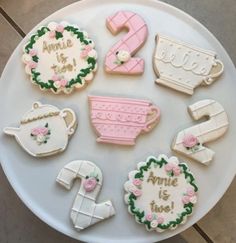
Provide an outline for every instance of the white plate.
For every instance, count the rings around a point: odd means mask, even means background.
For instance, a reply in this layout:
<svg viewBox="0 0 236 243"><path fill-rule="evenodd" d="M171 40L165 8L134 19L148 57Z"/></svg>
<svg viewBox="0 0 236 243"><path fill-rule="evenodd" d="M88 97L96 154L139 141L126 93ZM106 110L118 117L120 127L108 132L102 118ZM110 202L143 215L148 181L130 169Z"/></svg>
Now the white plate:
<svg viewBox="0 0 236 243"><path fill-rule="evenodd" d="M26 76L21 62L22 48L29 35L18 46L8 62L2 75L0 92L1 114L0 129L11 124L15 126L22 116L31 106L34 101L39 100L44 103L49 103L61 107L71 107L76 111L79 117L79 125L76 133L71 140L68 149L60 155L41 159L34 159L23 151L13 138L0 134L0 157L3 168L10 182L17 193L27 206L40 218L51 226L67 235L84 241L95 242L148 242L162 240L181 232L204 216L216 203L226 190L235 175L236 167L234 151L232 147L235 142L236 126L236 117L235 110L236 98L235 93L236 87L235 80L236 74L233 64L224 49L211 33L194 19L177 9L158 1L144 0L130 2L123 0L86 0L71 5L55 13L40 23L41 25L53 20L65 20L76 23L88 32L95 41L99 56L99 70L94 80L87 88L80 92L76 92L69 96L57 95L41 92L38 87L32 85ZM199 187L199 200L194 212L186 224L173 231L167 231L161 234L146 232L144 226L137 224L132 216L127 212L127 208L123 201L123 184L127 179L128 172L136 167L136 163L145 159L149 154L157 155L161 153L171 154L170 145L173 137L180 128L186 127L193 123L186 109L188 105L205 98L212 98L222 103L229 115L230 123L230 129L224 137L208 145L216 152L216 157L210 166L206 167L194 162L189 161L189 166L196 176ZM172 36L202 47L215 50L225 65L225 73L219 80L209 87L197 89L194 95L190 97L154 84L155 76L152 67L152 56L154 49L154 36L158 32ZM162 117L158 126L150 133L139 137L135 147L126 147L101 144L97 144L95 140L96 136L90 124L87 94L121 95L126 97L149 98L162 109ZM55 179L60 169L66 164L75 159L82 159L91 160L102 168L104 179L103 188L97 202L109 199L113 201L117 214L113 217L89 228L80 233L73 229L69 216L70 209L79 186L77 181L71 191L65 190L55 183ZM148 40L137 55L145 59L146 66L144 75L133 77L104 74L103 67L104 56L108 50L124 33L114 36L105 28L105 18L115 12L122 9L135 11L145 18L149 28Z"/></svg>

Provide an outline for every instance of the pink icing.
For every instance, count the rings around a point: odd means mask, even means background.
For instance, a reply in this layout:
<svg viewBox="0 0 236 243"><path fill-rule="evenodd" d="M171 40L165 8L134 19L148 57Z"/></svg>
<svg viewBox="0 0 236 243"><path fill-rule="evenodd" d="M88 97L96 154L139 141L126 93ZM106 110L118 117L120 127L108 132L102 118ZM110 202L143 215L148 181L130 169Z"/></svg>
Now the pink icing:
<svg viewBox="0 0 236 243"><path fill-rule="evenodd" d="M187 187L187 195L191 197L195 195L195 190L194 192L193 188L189 187L188 189Z"/></svg>
<svg viewBox="0 0 236 243"><path fill-rule="evenodd" d="M171 172L173 169L175 165L172 163L168 163L164 166L166 167L164 167L166 172Z"/></svg>
<svg viewBox="0 0 236 243"><path fill-rule="evenodd" d="M142 184L142 180L138 179L133 179L133 184L136 186L138 186Z"/></svg>
<svg viewBox="0 0 236 243"><path fill-rule="evenodd" d="M164 223L164 217L162 215L158 215L157 217L157 221L159 225L160 224Z"/></svg>
<svg viewBox="0 0 236 243"><path fill-rule="evenodd" d="M109 97L95 96L89 96L89 100L91 105L91 121L96 130L99 135L98 142L111 143L119 144L124 145L134 145L136 137L143 131L146 131L147 125L152 123L154 124L158 122L160 116L160 112L158 108L156 108L159 112L155 114L149 121L148 118L148 113L150 113L153 108L149 101L124 98Z"/></svg>
<svg viewBox="0 0 236 243"><path fill-rule="evenodd" d="M153 216L152 213L148 213L146 216L146 220L151 222L153 220Z"/></svg>
<svg viewBox="0 0 236 243"><path fill-rule="evenodd" d="M44 127L35 127L37 128L33 128L31 132L32 134L36 136L39 135L47 135L48 131L48 128Z"/></svg>
<svg viewBox="0 0 236 243"><path fill-rule="evenodd" d="M173 172L175 176L179 176L181 174L181 170L179 166L175 166L173 169Z"/></svg>
<svg viewBox="0 0 236 243"><path fill-rule="evenodd" d="M54 31L50 31L49 34L49 38L53 39L54 37L55 39L56 33L55 31Z"/></svg>
<svg viewBox="0 0 236 243"><path fill-rule="evenodd" d="M194 135L190 134L186 134L183 139L183 146L189 148L191 148L195 146L196 144L197 146L198 140Z"/></svg>
<svg viewBox="0 0 236 243"><path fill-rule="evenodd" d="M137 197L141 196L142 195L142 191L138 189L134 189L136 190L132 190L132 193Z"/></svg>
<svg viewBox="0 0 236 243"><path fill-rule="evenodd" d="M87 179L86 178L83 184L83 186L86 192L90 192L94 190L97 184L97 182L96 178L92 177L91 177Z"/></svg>
<svg viewBox="0 0 236 243"><path fill-rule="evenodd" d="M30 61L28 64L29 68L32 69L36 68L37 67L37 63L33 61Z"/></svg>
<svg viewBox="0 0 236 243"><path fill-rule="evenodd" d="M183 204L188 204L190 201L190 197L186 195L182 197L182 200Z"/></svg>
<svg viewBox="0 0 236 243"><path fill-rule="evenodd" d="M29 52L30 55L33 56L37 55L37 50L33 49L32 48Z"/></svg>
<svg viewBox="0 0 236 243"><path fill-rule="evenodd" d="M64 31L64 26L59 24L56 28L57 33L58 32L62 32L61 33Z"/></svg>
<svg viewBox="0 0 236 243"><path fill-rule="evenodd" d="M172 173L176 176L179 176L181 173L181 168L176 164L169 162L171 163L167 163L164 168L166 172L174 172Z"/></svg>
<svg viewBox="0 0 236 243"><path fill-rule="evenodd" d="M89 52L94 48L90 47L92 46L86 45L81 52L80 55L81 58L86 58L87 57Z"/></svg>
<svg viewBox="0 0 236 243"><path fill-rule="evenodd" d="M111 32L115 34L119 33L123 29L129 29L128 33L118 42L110 49L106 56L105 63L105 70L110 73L136 74L141 74L144 70L144 60L136 57L132 58L128 61L121 65L117 64L116 61L117 57L116 56L117 51L122 50L129 52L131 56L135 54L138 50L144 43L146 40L148 32L147 26L143 19L138 15L132 12L128 11L120 11L115 14L107 18L106 21L107 26Z"/></svg>

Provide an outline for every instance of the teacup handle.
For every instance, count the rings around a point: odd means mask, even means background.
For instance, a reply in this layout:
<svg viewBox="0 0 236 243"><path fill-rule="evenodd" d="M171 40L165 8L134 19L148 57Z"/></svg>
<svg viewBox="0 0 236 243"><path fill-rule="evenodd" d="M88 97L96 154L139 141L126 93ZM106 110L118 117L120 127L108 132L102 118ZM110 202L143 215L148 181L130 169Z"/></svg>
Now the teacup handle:
<svg viewBox="0 0 236 243"><path fill-rule="evenodd" d="M143 127L143 131L148 132L152 129L152 126L151 125L158 122L158 121L160 117L160 113L161 113L159 108L158 107L153 105L154 106L150 106L150 108L148 109L150 109L148 113L149 115L147 119L147 121L144 128ZM148 118L152 117L151 118L151 119Z"/></svg>
<svg viewBox="0 0 236 243"><path fill-rule="evenodd" d="M76 122L76 116L73 110L69 108L64 108L66 109L61 110L62 117L63 117L66 123L67 127L67 131L68 135L72 135L74 133L75 129L74 127ZM69 113L72 118L71 120L67 121L66 118L68 115Z"/></svg>
<svg viewBox="0 0 236 243"><path fill-rule="evenodd" d="M210 85L211 83L215 81L215 79L219 77L223 72L224 70L224 66L223 62L218 59L215 60L215 65L213 66L217 66L220 65L221 67L221 69L217 72L213 74L208 75L210 76L205 77L203 81L206 85Z"/></svg>

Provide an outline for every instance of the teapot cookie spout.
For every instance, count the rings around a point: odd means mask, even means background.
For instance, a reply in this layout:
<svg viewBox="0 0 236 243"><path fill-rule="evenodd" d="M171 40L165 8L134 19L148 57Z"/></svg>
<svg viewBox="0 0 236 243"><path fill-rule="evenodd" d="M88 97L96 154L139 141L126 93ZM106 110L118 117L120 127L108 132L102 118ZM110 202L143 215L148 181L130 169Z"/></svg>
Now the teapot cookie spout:
<svg viewBox="0 0 236 243"><path fill-rule="evenodd" d="M5 129L3 130L5 134L12 136L17 136L20 131L20 128L10 127L5 127L7 128L3 128Z"/></svg>

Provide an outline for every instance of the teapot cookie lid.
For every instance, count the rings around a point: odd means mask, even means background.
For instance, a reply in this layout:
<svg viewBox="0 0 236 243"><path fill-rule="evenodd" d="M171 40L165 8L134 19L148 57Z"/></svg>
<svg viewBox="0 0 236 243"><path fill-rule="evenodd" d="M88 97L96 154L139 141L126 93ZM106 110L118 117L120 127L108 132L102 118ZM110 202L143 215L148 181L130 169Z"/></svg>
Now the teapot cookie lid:
<svg viewBox="0 0 236 243"><path fill-rule="evenodd" d="M42 119L49 117L55 116L59 115L60 111L57 107L50 105L43 105L39 102L34 102L30 111L26 112L26 113L23 117L21 121L21 124L25 124L31 122Z"/></svg>

